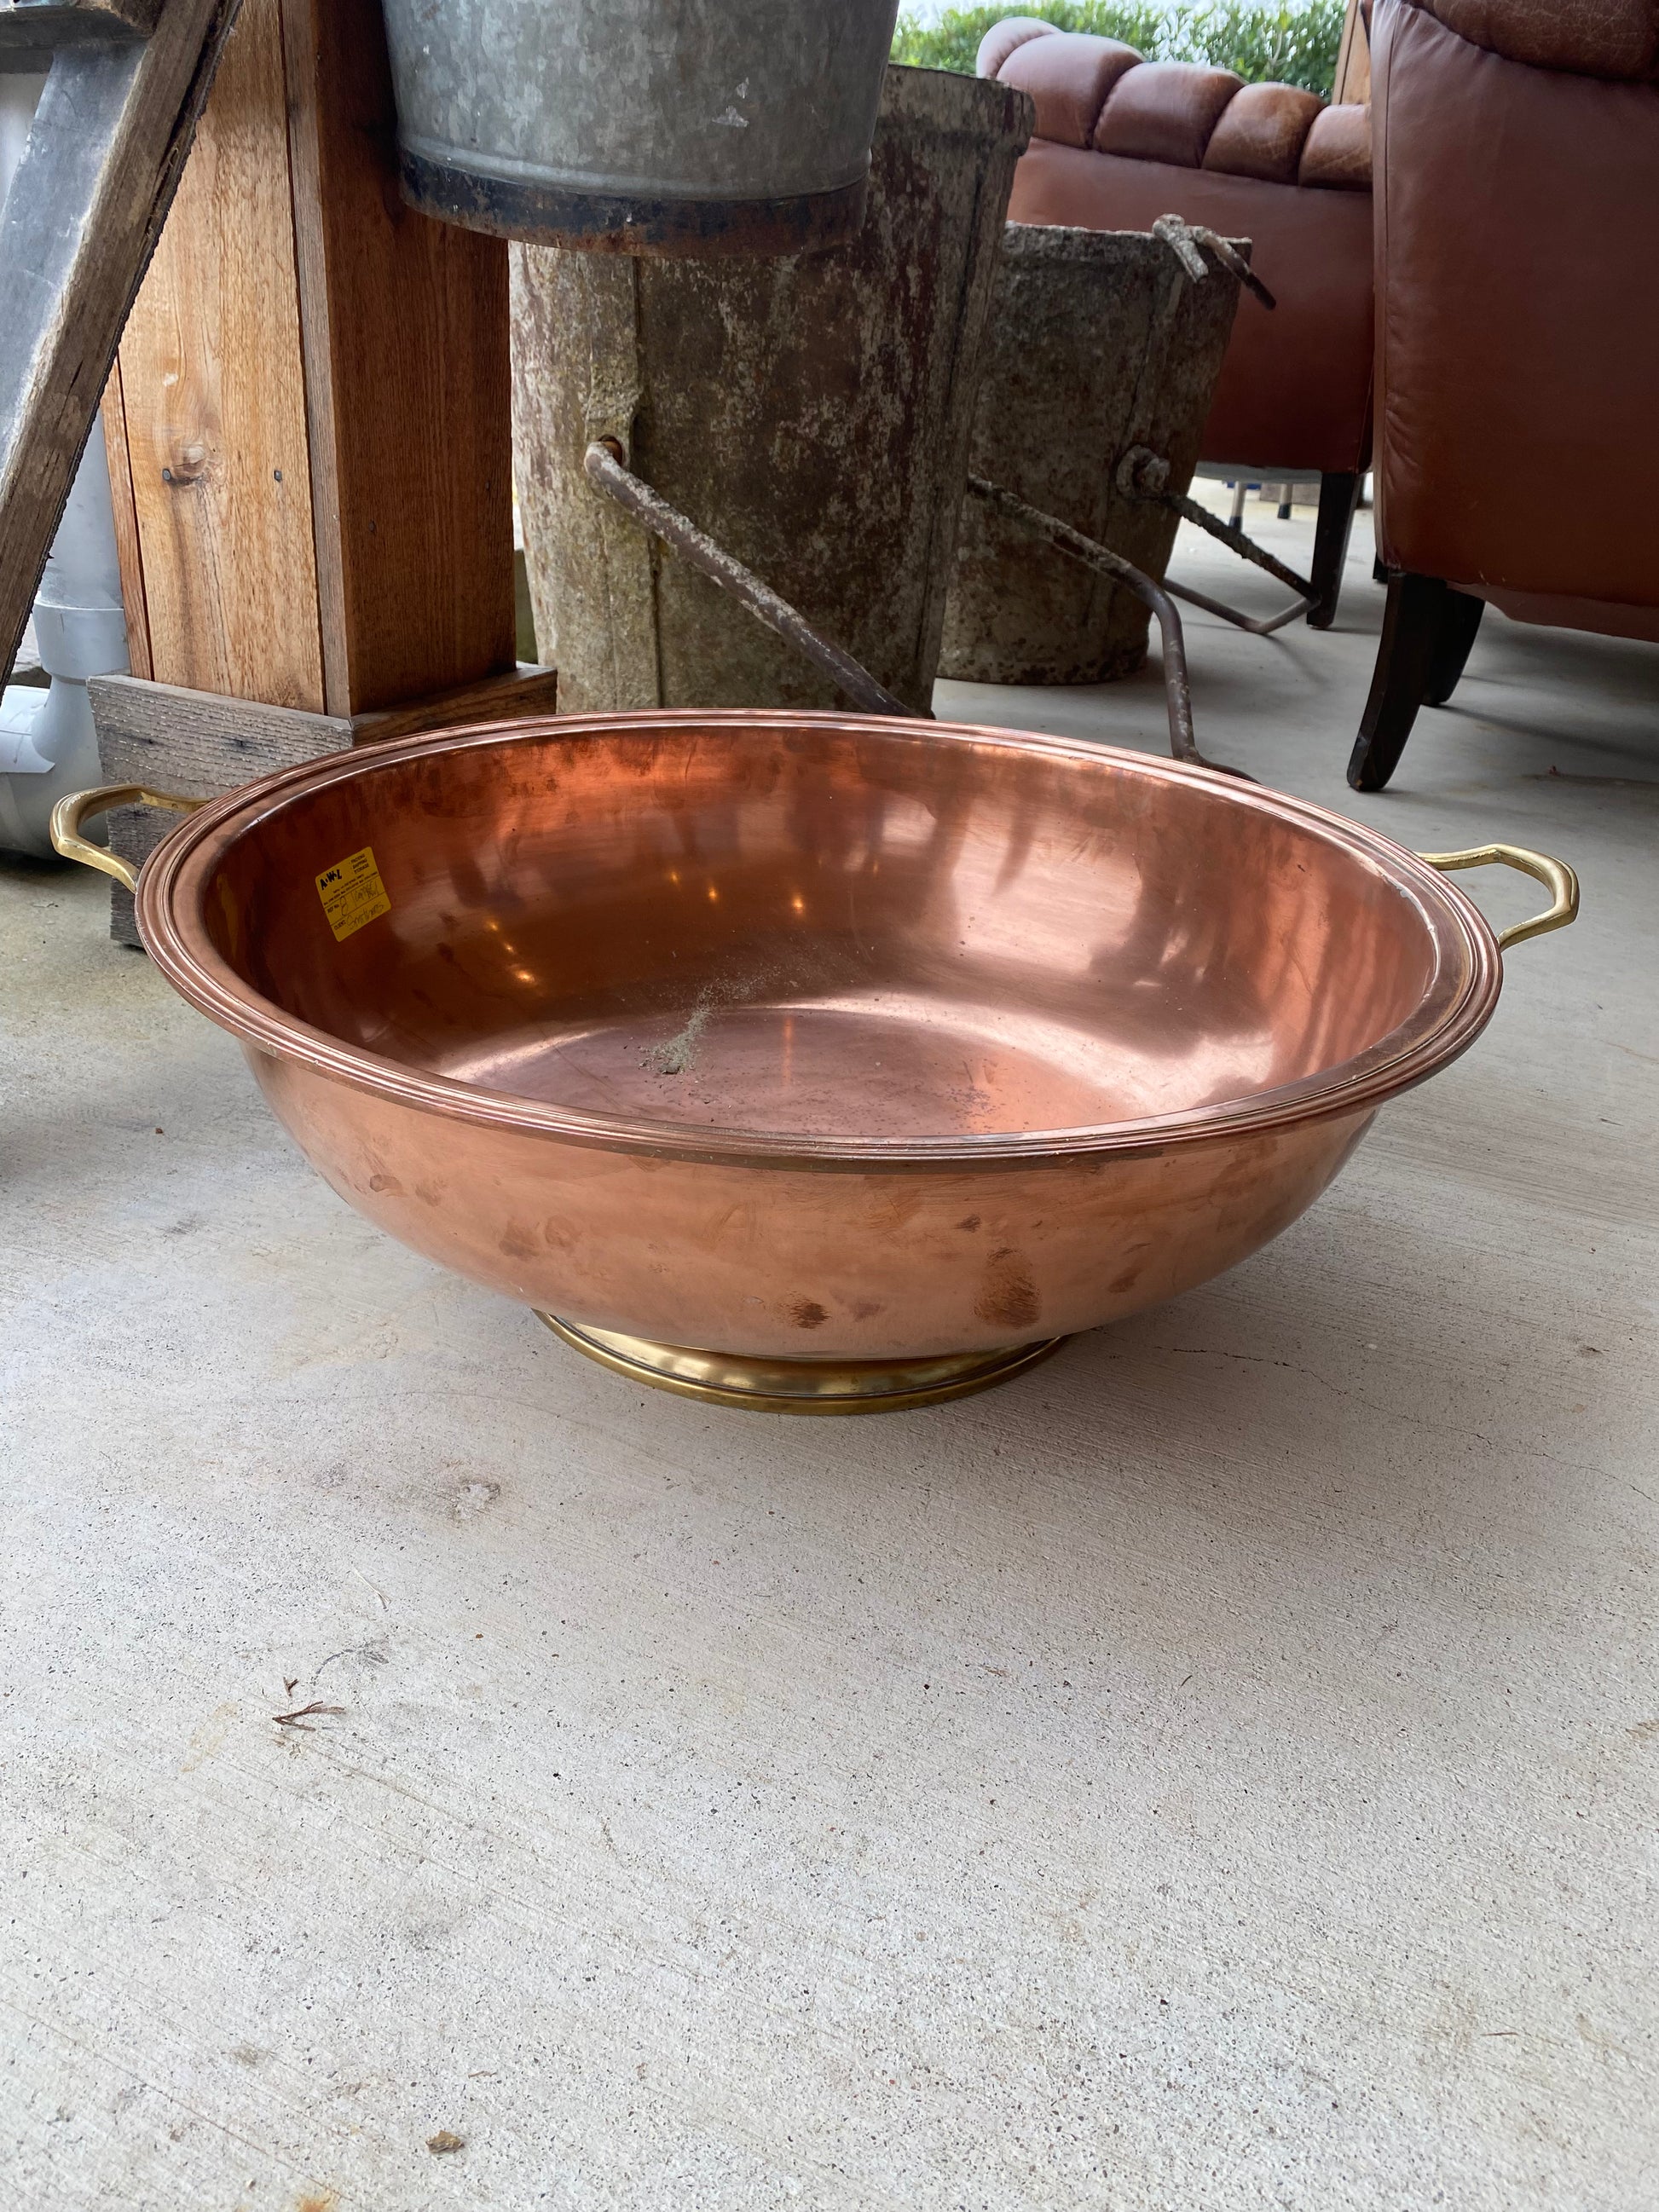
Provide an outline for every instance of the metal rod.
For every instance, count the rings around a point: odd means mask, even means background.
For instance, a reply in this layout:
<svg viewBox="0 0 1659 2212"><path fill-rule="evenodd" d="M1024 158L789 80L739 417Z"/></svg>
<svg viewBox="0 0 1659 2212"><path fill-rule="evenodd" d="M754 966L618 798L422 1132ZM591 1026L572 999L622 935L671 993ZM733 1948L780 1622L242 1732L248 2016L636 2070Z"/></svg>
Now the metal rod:
<svg viewBox="0 0 1659 2212"><path fill-rule="evenodd" d="M1166 576L1164 587L1172 597L1197 606L1220 617L1247 633L1261 636L1271 635L1306 613L1315 603L1310 598L1298 599L1276 615L1265 618L1253 618L1191 586L1185 586Z"/></svg>
<svg viewBox="0 0 1659 2212"><path fill-rule="evenodd" d="M781 636L825 671L861 711L928 720L884 688L859 661L813 629L798 611L624 465L620 447L612 440L589 443L584 457L584 471L589 481L735 598L757 619Z"/></svg>
<svg viewBox="0 0 1659 2212"><path fill-rule="evenodd" d="M1189 496L1165 491L1152 495L1224 544L1236 554L1265 570L1291 590L1310 602L1316 596L1311 583L1272 556L1233 524L1224 522ZM1144 492L1131 495L1147 496Z"/></svg>
<svg viewBox="0 0 1659 2212"><path fill-rule="evenodd" d="M1187 223L1176 216L1164 215L1153 222L1152 234L1170 245L1191 278L1200 281L1206 273L1197 245L1208 245L1225 268L1269 310L1276 308L1277 299L1233 245L1208 227Z"/></svg>
<svg viewBox="0 0 1659 2212"><path fill-rule="evenodd" d="M1165 588L1175 596L1212 612L1249 634L1267 636L1311 610L1317 602L1314 586L1255 543L1238 526L1246 487L1242 477L1237 484L1231 517L1225 524L1196 501L1169 489L1170 463L1145 447L1135 447L1124 454L1115 474L1117 489L1126 497L1163 505L1205 531L1240 556L1261 567L1297 594L1290 606L1269 617L1255 618L1192 587L1165 579Z"/></svg>
<svg viewBox="0 0 1659 2212"><path fill-rule="evenodd" d="M1176 759L1249 779L1243 771L1206 759L1196 744L1182 625L1178 611L1168 593L1149 576L1103 544L987 479L970 474L968 482L970 491L1012 520L1081 562L1122 583L1153 611L1160 629L1171 750Z"/></svg>

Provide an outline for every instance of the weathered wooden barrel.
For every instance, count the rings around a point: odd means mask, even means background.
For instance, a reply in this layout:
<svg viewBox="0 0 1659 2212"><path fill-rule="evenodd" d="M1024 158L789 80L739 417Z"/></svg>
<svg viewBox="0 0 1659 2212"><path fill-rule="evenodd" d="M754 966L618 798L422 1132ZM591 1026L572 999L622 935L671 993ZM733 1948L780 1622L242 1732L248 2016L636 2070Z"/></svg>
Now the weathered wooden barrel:
<svg viewBox="0 0 1659 2212"><path fill-rule="evenodd" d="M1164 575L1179 520L1169 507L1127 495L1115 481L1122 456L1139 446L1170 461L1169 489L1188 489L1237 303L1239 282L1206 246L1204 278L1190 277L1173 246L1152 234L1009 224L998 272L971 442L970 469L1106 545L1158 580ZM957 540L939 672L962 680L1007 684L1082 684L1117 678L1139 667L1146 655L1149 610L1128 591L1035 538L969 495Z"/></svg>
<svg viewBox="0 0 1659 2212"><path fill-rule="evenodd" d="M509 236L633 252L780 254L822 247L854 234L862 219L872 137L897 4L887 0L384 0L406 196L428 214Z"/></svg>
<svg viewBox="0 0 1659 2212"><path fill-rule="evenodd" d="M874 143L867 222L854 244L769 263L624 258L526 246L513 254L515 464L539 654L558 665L560 708L575 712L655 706L832 706L844 703L828 678L704 576L674 558L586 481L581 459L591 439L617 439L630 466L910 706L927 710L962 503L977 374L1013 166L1034 121L1027 96L987 80L894 67L889 70Z"/></svg>

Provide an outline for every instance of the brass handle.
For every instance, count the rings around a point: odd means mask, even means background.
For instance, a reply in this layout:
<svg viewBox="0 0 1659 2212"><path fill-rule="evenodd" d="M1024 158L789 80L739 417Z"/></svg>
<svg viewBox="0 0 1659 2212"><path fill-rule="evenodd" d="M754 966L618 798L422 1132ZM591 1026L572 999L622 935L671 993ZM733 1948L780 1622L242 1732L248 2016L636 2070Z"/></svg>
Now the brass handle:
<svg viewBox="0 0 1659 2212"><path fill-rule="evenodd" d="M191 812L208 802L204 799L158 793L137 785L101 787L67 795L56 804L51 815L50 833L53 847L59 854L111 876L131 892L137 890L139 872L125 859L88 841L78 834L83 820L117 807L138 804Z"/></svg>
<svg viewBox="0 0 1659 2212"><path fill-rule="evenodd" d="M1497 935L1500 950L1534 936L1567 926L1577 917L1579 906L1579 882L1572 868L1559 860L1531 850L1507 844L1495 843L1475 848L1444 854L1424 854L1419 856L1437 871L1449 872L1496 864L1506 865L1536 878L1553 892L1553 904L1545 913L1504 929Z"/></svg>

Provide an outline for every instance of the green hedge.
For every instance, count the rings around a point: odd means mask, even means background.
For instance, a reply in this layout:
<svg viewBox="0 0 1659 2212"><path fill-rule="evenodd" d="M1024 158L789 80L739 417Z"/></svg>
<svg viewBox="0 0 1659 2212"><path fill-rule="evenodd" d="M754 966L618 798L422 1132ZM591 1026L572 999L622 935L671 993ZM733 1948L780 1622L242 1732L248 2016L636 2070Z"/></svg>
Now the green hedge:
<svg viewBox="0 0 1659 2212"><path fill-rule="evenodd" d="M1014 15L1040 18L1066 30L1088 32L1123 40L1150 58L1199 61L1233 70L1248 81L1278 81L1330 95L1346 9L1341 0L1311 0L1301 6L1262 4L1257 0L1216 0L1216 4L1139 4L1137 0L1038 0L1025 5L1015 4L945 9L937 24L924 25L912 15L900 15L892 51L896 61L973 74L979 44L988 28Z"/></svg>

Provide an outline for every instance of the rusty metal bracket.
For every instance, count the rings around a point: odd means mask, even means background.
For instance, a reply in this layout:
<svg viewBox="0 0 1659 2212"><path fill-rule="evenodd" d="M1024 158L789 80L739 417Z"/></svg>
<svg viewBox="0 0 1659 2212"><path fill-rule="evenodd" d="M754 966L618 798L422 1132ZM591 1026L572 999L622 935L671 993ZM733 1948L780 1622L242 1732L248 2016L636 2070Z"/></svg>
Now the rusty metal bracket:
<svg viewBox="0 0 1659 2212"><path fill-rule="evenodd" d="M1152 610L1159 627L1171 751L1176 760L1253 781L1245 771L1206 758L1196 744L1182 629L1178 611L1166 591L1145 573L1102 544L984 477L969 475L968 489L1007 518L1068 556L1122 583Z"/></svg>
<svg viewBox="0 0 1659 2212"><path fill-rule="evenodd" d="M784 637L826 672L862 711L922 719L884 688L853 657L813 629L799 611L625 465L618 442L609 439L590 442L584 454L584 472L591 483L738 599L751 615ZM1098 542L982 477L969 476L969 489L1012 520L1072 556L1122 583L1151 608L1159 625L1172 754L1183 762L1252 780L1245 772L1206 758L1196 744L1181 619L1170 595L1149 576Z"/></svg>
<svg viewBox="0 0 1659 2212"><path fill-rule="evenodd" d="M1206 273L1200 246L1208 246L1225 268L1268 310L1276 309L1277 299L1231 243L1206 226L1189 224L1177 216L1167 214L1155 220L1151 232L1172 248L1189 278L1202 282Z"/></svg>
<svg viewBox="0 0 1659 2212"><path fill-rule="evenodd" d="M860 662L817 630L793 606L624 465L619 443L607 439L589 443L584 455L583 468L588 481L740 602L751 616L793 644L827 673L862 712L927 720L885 689Z"/></svg>
<svg viewBox="0 0 1659 2212"><path fill-rule="evenodd" d="M1210 596L1165 577L1164 588L1170 596L1198 606L1254 635L1267 635L1310 611L1316 601L1312 585L1281 563L1232 525L1224 525L1191 498L1168 490L1170 464L1145 447L1136 447L1125 454L1117 471L1116 487L1126 497L1158 501L1218 538L1238 556L1263 568L1298 595L1291 606L1270 618L1255 619ZM1159 217L1152 227L1152 234L1171 247L1186 274L1196 283L1207 274L1200 246L1206 246L1267 310L1276 309L1277 299L1232 244L1206 226L1190 224L1171 213Z"/></svg>
<svg viewBox="0 0 1659 2212"><path fill-rule="evenodd" d="M1145 447L1135 447L1123 455L1115 475L1116 488L1125 497L1162 504L1214 538L1238 556L1257 565L1297 595L1289 606L1269 618L1253 618L1207 595L1165 578L1164 588L1173 596L1205 609L1251 635L1269 635L1310 611L1318 597L1311 582L1278 560L1231 523L1224 522L1189 496L1169 491L1170 463Z"/></svg>

